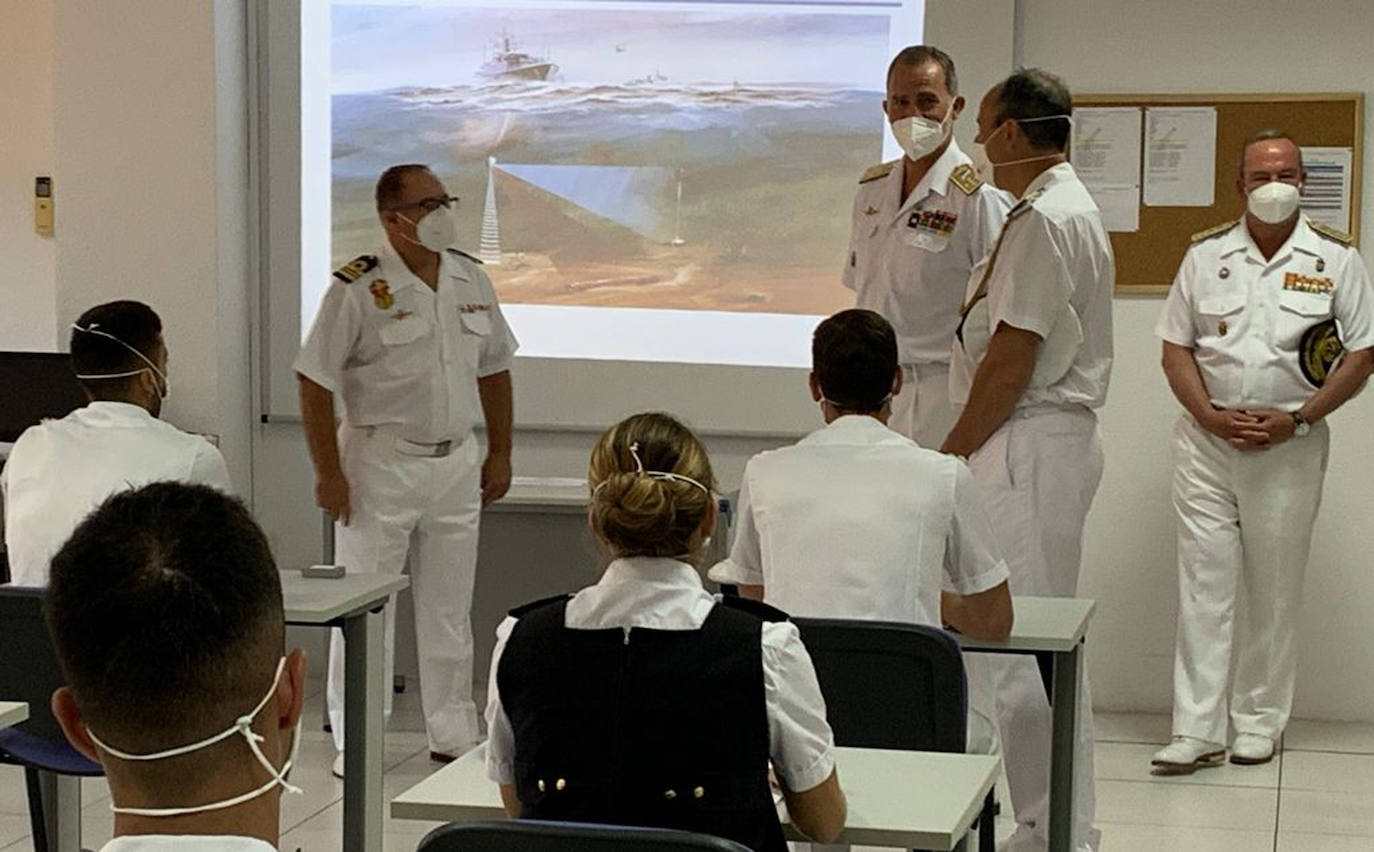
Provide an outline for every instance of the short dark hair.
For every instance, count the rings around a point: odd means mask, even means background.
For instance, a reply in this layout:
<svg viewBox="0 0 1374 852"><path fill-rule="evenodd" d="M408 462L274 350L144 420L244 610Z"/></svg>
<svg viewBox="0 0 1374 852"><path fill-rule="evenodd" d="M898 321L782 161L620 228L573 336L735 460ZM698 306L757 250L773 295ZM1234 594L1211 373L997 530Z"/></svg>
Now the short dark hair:
<svg viewBox="0 0 1374 852"><path fill-rule="evenodd" d="M382 211L388 210L400 199L404 178L411 173L419 171L432 171L428 165L417 163L392 165L384 171L377 181L374 194L377 210Z"/></svg>
<svg viewBox="0 0 1374 852"><path fill-rule="evenodd" d="M822 321L814 332L812 346L813 370L825 398L836 407L848 412L871 414L880 410L891 392L894 374L898 366L898 350L895 332L889 322L877 313L863 309L847 309Z"/></svg>
<svg viewBox="0 0 1374 852"><path fill-rule="evenodd" d="M1072 124L1070 119L1054 120L1033 120L1061 116L1072 116L1073 103L1071 93L1062 80L1054 74L1035 68L1025 68L1015 72L999 85L995 102L994 122L999 125L1007 119L1016 120L1030 143L1038 149L1051 148L1057 151L1066 151L1071 134Z"/></svg>
<svg viewBox="0 0 1374 852"><path fill-rule="evenodd" d="M105 335L111 335L144 355L148 360L156 363L157 347L163 325L156 312L144 303L131 300L119 300L95 306L84 312L77 320L70 336L69 346L73 370L78 375L99 375L134 371L147 368L147 364L131 351ZM131 376L126 378L78 380L93 398L102 399L125 391L136 377Z"/></svg>
<svg viewBox="0 0 1374 852"><path fill-rule="evenodd" d="M81 523L53 559L45 606L47 621L68 686L84 720L102 741L129 752L148 753L191 743L219 732L253 709L266 692L284 647L284 617L280 579L264 534L238 499L202 485L162 482L111 496ZM157 774L192 775L197 756L143 765L172 789L195 780Z"/></svg>
<svg viewBox="0 0 1374 852"><path fill-rule="evenodd" d="M1287 140L1297 149L1300 170L1305 170L1301 147L1293 137L1285 131L1279 129L1267 128L1256 132L1247 137L1240 150L1238 161L1238 173L1243 179L1245 167L1245 157L1249 147L1259 142L1275 140Z"/></svg>
<svg viewBox="0 0 1374 852"><path fill-rule="evenodd" d="M943 73L947 93L951 96L958 95L958 80L954 62L948 54L936 47L928 45L915 45L902 48L889 64L886 79L889 83L894 70L900 65L909 66L918 66L933 62L939 65Z"/></svg>

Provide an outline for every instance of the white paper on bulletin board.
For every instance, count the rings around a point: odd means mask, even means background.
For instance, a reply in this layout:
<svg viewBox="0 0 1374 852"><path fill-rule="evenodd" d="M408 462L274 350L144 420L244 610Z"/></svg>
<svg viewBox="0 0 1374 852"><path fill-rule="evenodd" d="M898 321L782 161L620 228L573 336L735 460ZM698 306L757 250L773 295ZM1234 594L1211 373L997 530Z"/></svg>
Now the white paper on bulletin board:
<svg viewBox="0 0 1374 852"><path fill-rule="evenodd" d="M1143 194L1144 204L1148 206L1211 206L1215 201L1216 111L1215 107L1163 107L1146 109L1146 146Z"/></svg>
<svg viewBox="0 0 1374 852"><path fill-rule="evenodd" d="M1301 208L1308 217L1345 233L1351 232L1351 207L1353 150L1349 147L1302 147L1301 151L1307 176L1301 193Z"/></svg>

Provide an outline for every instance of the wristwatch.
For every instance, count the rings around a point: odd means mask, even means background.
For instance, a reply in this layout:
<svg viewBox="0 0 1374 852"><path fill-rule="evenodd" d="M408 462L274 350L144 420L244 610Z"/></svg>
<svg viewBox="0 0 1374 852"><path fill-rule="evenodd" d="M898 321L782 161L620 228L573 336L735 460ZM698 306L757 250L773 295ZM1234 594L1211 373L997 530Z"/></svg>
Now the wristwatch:
<svg viewBox="0 0 1374 852"><path fill-rule="evenodd" d="M1312 426L1304 417L1299 410L1291 412L1290 415L1294 423L1294 437L1304 437L1308 435Z"/></svg>

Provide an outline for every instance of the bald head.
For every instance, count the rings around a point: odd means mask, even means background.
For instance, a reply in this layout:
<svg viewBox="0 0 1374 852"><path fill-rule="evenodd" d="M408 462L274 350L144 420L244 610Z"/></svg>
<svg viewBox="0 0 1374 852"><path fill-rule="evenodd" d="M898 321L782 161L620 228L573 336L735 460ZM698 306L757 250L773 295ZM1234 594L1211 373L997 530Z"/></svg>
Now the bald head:
<svg viewBox="0 0 1374 852"><path fill-rule="evenodd" d="M1245 194L1264 184L1276 181L1300 186L1305 176L1300 148L1290 137L1278 131L1264 131L1248 139L1242 150L1239 172L1240 191Z"/></svg>

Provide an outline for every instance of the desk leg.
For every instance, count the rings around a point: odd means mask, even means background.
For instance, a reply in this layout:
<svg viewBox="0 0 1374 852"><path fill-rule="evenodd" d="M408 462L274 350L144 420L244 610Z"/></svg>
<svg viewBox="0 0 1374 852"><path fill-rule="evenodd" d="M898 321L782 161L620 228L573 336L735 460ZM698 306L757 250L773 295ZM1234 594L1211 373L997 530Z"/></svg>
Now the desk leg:
<svg viewBox="0 0 1374 852"><path fill-rule="evenodd" d="M345 645L345 751L343 810L343 851L348 852L381 852L384 811L382 792L384 735L383 728L383 615L378 612L361 614L345 619L343 626Z"/></svg>
<svg viewBox="0 0 1374 852"><path fill-rule="evenodd" d="M1077 696L1082 664L1082 644L1078 643L1071 651L1054 655L1052 696L1052 741L1049 813L1049 849L1053 852L1072 852L1074 793L1074 754L1075 750L1078 700Z"/></svg>
<svg viewBox="0 0 1374 852"><path fill-rule="evenodd" d="M81 852L81 779L75 776L63 775L39 770L39 783L50 852Z"/></svg>

